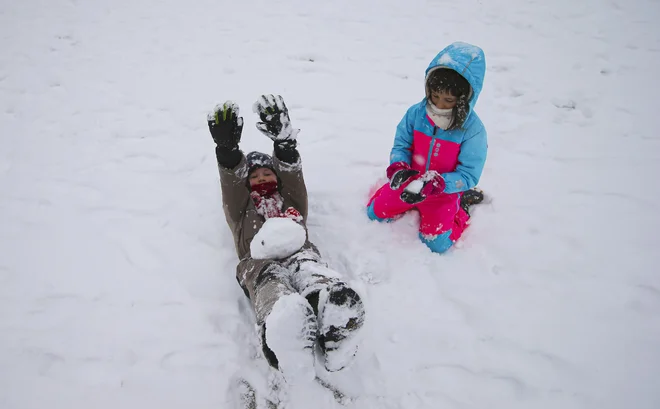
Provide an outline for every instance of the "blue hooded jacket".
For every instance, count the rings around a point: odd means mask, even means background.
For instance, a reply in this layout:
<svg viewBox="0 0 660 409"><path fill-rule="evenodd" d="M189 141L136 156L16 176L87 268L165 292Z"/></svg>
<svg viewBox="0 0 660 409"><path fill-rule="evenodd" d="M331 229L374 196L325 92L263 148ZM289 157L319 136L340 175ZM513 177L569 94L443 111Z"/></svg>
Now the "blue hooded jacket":
<svg viewBox="0 0 660 409"><path fill-rule="evenodd" d="M420 172L435 170L440 173L446 184L444 193L456 193L465 191L476 186L480 179L487 155L487 133L474 108L483 86L486 66L484 51L476 46L460 42L455 42L439 52L426 69L426 79L431 71L437 68L447 68L455 70L467 80L471 87L471 94L469 98L469 111L462 128L446 131L435 126L427 115L426 108L428 101L427 96L420 102L410 107L398 125L390 158L390 163L404 161Z"/></svg>

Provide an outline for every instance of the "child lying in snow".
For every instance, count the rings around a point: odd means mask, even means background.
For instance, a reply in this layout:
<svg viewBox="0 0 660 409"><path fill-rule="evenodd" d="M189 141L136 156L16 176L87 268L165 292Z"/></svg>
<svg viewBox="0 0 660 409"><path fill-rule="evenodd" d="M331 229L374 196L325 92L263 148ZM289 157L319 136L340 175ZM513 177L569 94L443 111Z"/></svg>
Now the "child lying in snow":
<svg viewBox="0 0 660 409"><path fill-rule="evenodd" d="M420 238L433 252L442 253L449 249L466 228L469 218L469 206L483 201L483 192L473 188L478 184L486 159L487 149L486 131L474 108L482 88L486 65L483 51L478 47L464 43L453 43L438 54L426 70L425 97L422 101L410 107L397 127L389 165L386 172L389 182L383 186L373 195L368 204L368 216L373 220L390 220L413 209L420 212Z"/></svg>
<svg viewBox="0 0 660 409"><path fill-rule="evenodd" d="M252 107L263 121L256 124L259 130L274 141L274 157L258 152L252 152L245 156L239 148L244 118L239 117L239 107L230 101L218 106L208 118L209 129L216 144L216 154L219 167L224 211L227 222L233 234L238 257L237 280L250 300L255 313L263 352L270 365L284 373L313 376L313 348L317 339L325 356L325 366L330 371L340 370L348 364L356 352L355 333L363 325L364 307L359 295L343 281L338 273L328 268L315 245L308 240L306 225L308 206L307 195L296 138L298 131L292 128L287 109L281 96L263 95Z"/></svg>

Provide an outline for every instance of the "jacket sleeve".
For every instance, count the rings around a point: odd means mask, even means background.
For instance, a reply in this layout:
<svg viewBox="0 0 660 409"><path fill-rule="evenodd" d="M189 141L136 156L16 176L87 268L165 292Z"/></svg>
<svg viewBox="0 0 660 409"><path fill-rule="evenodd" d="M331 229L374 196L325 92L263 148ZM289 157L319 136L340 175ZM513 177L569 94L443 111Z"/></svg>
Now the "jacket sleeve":
<svg viewBox="0 0 660 409"><path fill-rule="evenodd" d="M291 163L286 162L277 157L277 155L273 155L273 163L277 174L281 182L281 188L280 193L283 197L285 201L289 200L302 216L306 223L308 212L308 196L302 170L301 158L298 154L295 162Z"/></svg>
<svg viewBox="0 0 660 409"><path fill-rule="evenodd" d="M232 168L226 167L219 163L218 165L220 176L222 195L223 207L227 221L233 231L236 226L240 221L248 206L249 201L251 200L247 184L247 166L244 154L240 152L240 160L237 165Z"/></svg>
<svg viewBox="0 0 660 409"><path fill-rule="evenodd" d="M410 165L411 161L413 140L413 135L414 123L417 110L416 106L412 106L408 110L397 126L393 146L390 155L390 164L402 161Z"/></svg>
<svg viewBox="0 0 660 409"><path fill-rule="evenodd" d="M483 125L479 124L478 129L468 137L461 143L460 152L458 156L458 164L455 171L446 173L441 175L445 181L446 185L444 193L454 193L466 191L476 186L480 179L485 164L487 153L487 134Z"/></svg>

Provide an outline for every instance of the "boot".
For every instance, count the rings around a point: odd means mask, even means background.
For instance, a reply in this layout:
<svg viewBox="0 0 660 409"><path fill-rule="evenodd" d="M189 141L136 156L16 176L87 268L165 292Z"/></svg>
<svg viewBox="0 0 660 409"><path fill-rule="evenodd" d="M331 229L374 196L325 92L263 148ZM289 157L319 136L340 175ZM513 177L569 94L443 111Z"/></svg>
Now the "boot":
<svg viewBox="0 0 660 409"><path fill-rule="evenodd" d="M365 315L364 305L358 294L344 283L340 282L318 292L318 303L319 343L325 357L325 368L331 372L338 371L345 368L353 361L358 349L357 331L363 326ZM312 303L314 297L308 297Z"/></svg>
<svg viewBox="0 0 660 409"><path fill-rule="evenodd" d="M317 333L317 322L312 308L306 299L296 293L283 296L276 302L261 328L261 339L264 355L271 366L281 371L286 379L304 379L313 380L315 376L314 367L314 349Z"/></svg>
<svg viewBox="0 0 660 409"><path fill-rule="evenodd" d="M470 216L469 208L473 205L481 203L484 199L483 191L477 188L473 188L466 191L461 195L460 204L461 208Z"/></svg>

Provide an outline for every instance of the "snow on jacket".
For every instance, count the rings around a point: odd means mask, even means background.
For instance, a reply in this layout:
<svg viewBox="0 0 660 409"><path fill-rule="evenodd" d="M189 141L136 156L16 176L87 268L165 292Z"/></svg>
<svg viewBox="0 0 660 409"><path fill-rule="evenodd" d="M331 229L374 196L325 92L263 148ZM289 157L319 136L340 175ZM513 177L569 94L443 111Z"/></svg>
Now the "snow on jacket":
<svg viewBox="0 0 660 409"><path fill-rule="evenodd" d="M278 221L278 217L268 219L259 213L248 188L248 169L245 156L241 152L241 159L235 167L227 168L218 161L223 204L226 220L232 232L239 261L236 267L236 278L246 295L251 300L256 316L257 323L261 325L272 309L274 303L286 293L281 279L273 278L285 266L305 260L317 261L321 259L320 253L314 244L309 241L306 225L308 210L308 199L300 159L293 163L286 163L273 154L273 167L278 176L282 203L280 211L286 217L287 209L294 208L300 213L300 217L294 217L292 223L299 223L304 230L305 241L300 250L285 259L273 258L261 258L259 254L252 254L253 245L261 243L260 234L267 230L267 222Z"/></svg>
<svg viewBox="0 0 660 409"><path fill-rule="evenodd" d="M223 166L219 165L223 204L226 220L233 234L237 254L240 260L250 256L250 245L253 239L261 229L266 220L258 211L248 188L247 176L248 170L245 157L242 153L241 161L234 169L228 169ZM300 224L305 228L308 211L308 203L307 192L300 163L298 162L291 164L281 161L274 154L273 159L274 168L280 182L280 194L282 198L282 212L291 207L297 210L302 217Z"/></svg>
<svg viewBox="0 0 660 409"><path fill-rule="evenodd" d="M481 176L487 155L487 133L474 108L482 89L486 69L484 52L478 47L469 44L457 42L450 45L438 53L428 66L425 74L436 68L441 67L453 69L466 78L471 87L471 95L469 101L469 111L462 128L446 131L434 125L426 110L428 100L426 96L422 101L410 107L398 125L390 158L390 163L401 161L408 163L412 168L421 172L434 170L441 174L446 183L445 193L455 193L467 190L477 185Z"/></svg>

